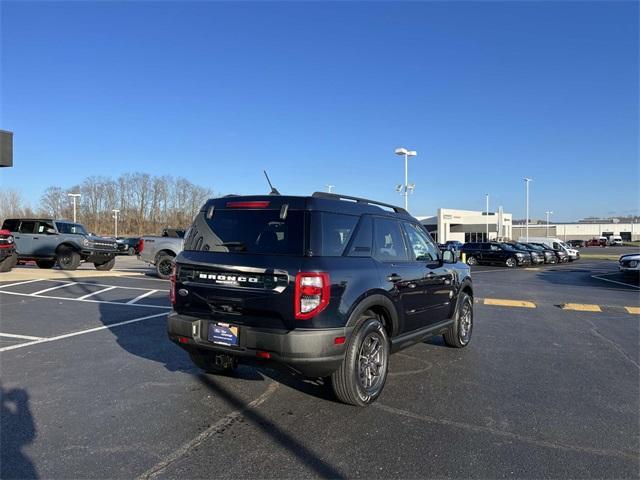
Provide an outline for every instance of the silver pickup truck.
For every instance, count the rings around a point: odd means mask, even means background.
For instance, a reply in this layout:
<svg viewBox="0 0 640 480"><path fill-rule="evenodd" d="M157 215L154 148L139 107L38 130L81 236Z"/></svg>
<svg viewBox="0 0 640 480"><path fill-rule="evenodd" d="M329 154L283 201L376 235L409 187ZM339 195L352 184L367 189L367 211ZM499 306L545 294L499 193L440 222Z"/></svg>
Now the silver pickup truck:
<svg viewBox="0 0 640 480"><path fill-rule="evenodd" d="M185 231L174 229L164 229L161 236L146 236L142 237L139 250L138 259L154 266L158 277L164 279L168 279L172 271L175 258L183 249Z"/></svg>

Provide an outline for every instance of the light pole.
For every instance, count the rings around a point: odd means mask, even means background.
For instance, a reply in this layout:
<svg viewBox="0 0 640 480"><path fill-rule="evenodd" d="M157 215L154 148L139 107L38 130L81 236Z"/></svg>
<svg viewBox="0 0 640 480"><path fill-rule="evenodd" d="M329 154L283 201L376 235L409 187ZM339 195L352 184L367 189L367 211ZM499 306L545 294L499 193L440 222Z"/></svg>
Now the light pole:
<svg viewBox="0 0 640 480"><path fill-rule="evenodd" d="M336 186L328 184L324 186L327 188L327 193L332 193L332 189Z"/></svg>
<svg viewBox="0 0 640 480"><path fill-rule="evenodd" d="M115 227L115 236L117 239L118 235L118 213L121 211L117 209L112 209L113 214L114 213Z"/></svg>
<svg viewBox="0 0 640 480"><path fill-rule="evenodd" d="M403 194L405 198L405 203L404 207L408 212L408 198L409 192L414 190L416 184L408 184L408 157L417 156L417 151L406 150L408 149L401 147L395 149L395 154L404 156L405 164L405 178L404 185L396 189Z"/></svg>
<svg viewBox="0 0 640 480"><path fill-rule="evenodd" d="M80 198L82 194L78 193L69 193L68 196L73 198L73 220L75 224L77 222L76 213L76 198Z"/></svg>
<svg viewBox="0 0 640 480"><path fill-rule="evenodd" d="M486 200L486 240L488 243L489 239L489 193L485 194Z"/></svg>
<svg viewBox="0 0 640 480"><path fill-rule="evenodd" d="M551 211L547 211L545 212L546 216L546 236L548 239L549 235L549 229L550 215L551 215L555 212Z"/></svg>
<svg viewBox="0 0 640 480"><path fill-rule="evenodd" d="M526 187L526 218L525 222L526 234L526 242L529 242L529 183L533 180L530 178L525 177L524 179Z"/></svg>

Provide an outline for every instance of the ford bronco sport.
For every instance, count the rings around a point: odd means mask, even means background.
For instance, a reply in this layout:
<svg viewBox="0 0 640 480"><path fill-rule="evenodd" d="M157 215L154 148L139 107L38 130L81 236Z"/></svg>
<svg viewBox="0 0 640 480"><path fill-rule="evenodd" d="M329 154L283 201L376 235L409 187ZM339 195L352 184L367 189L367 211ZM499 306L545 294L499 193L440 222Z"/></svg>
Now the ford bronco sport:
<svg viewBox="0 0 640 480"><path fill-rule="evenodd" d="M447 345L460 348L470 343L473 325L473 290L468 266L457 261L453 251L441 252L421 224L401 208L353 197L324 193L316 193L309 197L285 196L231 196L209 200L196 217L184 242L184 249L177 257L170 292L173 309L167 320L169 338L187 351L196 365L211 373L233 370L239 361L258 358L282 364L307 377L330 377L336 397L345 403L363 406L376 400L385 385L390 354L434 335L443 334Z"/></svg>

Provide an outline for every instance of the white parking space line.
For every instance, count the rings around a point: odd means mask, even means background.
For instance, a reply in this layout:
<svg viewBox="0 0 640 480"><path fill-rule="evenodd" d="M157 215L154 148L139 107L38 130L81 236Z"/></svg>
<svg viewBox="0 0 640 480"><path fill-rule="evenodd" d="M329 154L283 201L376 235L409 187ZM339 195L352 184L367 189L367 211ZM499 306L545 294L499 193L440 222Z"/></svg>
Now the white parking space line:
<svg viewBox="0 0 640 480"><path fill-rule="evenodd" d="M60 297L43 295L39 295L4 291L0 290L0 294L20 296L43 299L49 299L67 301L86 302L90 303L105 304L117 305L131 307L142 307L151 308L170 309L173 307L166 306L147 304L128 304L124 302L106 301L100 300L96 300L88 299L82 300L75 298Z"/></svg>
<svg viewBox="0 0 640 480"><path fill-rule="evenodd" d="M118 288L114 286L110 287L104 288L103 289L93 292L77 298L77 300L84 300L92 296L97 295L104 292L112 290Z"/></svg>
<svg viewBox="0 0 640 480"><path fill-rule="evenodd" d="M70 333L52 337L44 338L20 344L8 346L0 348L0 352L12 350L42 343L52 342L76 336L95 332L120 326L138 322L167 315L167 313L160 313L158 314L150 315L112 324L94 328Z"/></svg>
<svg viewBox="0 0 640 480"><path fill-rule="evenodd" d="M87 285L105 287L109 287L114 285L112 285L95 283L91 282L74 282L75 284L80 285ZM124 286L116 285L117 288L132 290L149 290L149 288L137 287ZM62 280L51 280L47 279L46 281L53 282L60 282L65 283L68 281ZM170 290L156 290L159 291L163 291L167 292Z"/></svg>
<svg viewBox="0 0 640 480"><path fill-rule="evenodd" d="M11 338L29 340L41 340L44 338L42 337L37 337L24 335L20 335L7 333L0 333L0 337L4 337Z"/></svg>
<svg viewBox="0 0 640 480"><path fill-rule="evenodd" d="M125 303L128 305L132 305L135 304L140 300L157 292L159 291L157 290L151 290L147 292L146 292L131 300Z"/></svg>
<svg viewBox="0 0 640 480"><path fill-rule="evenodd" d="M35 296L55 290L67 287L78 284L75 282L69 282L62 285L57 285L59 286L52 287L45 289L33 293L31 294Z"/></svg>
<svg viewBox="0 0 640 480"><path fill-rule="evenodd" d="M12 283L13 284L0 285L0 288L6 288L14 286L22 285L37 282L44 281L44 279L31 279L33 280L29 280L20 282Z"/></svg>
<svg viewBox="0 0 640 480"><path fill-rule="evenodd" d="M614 275L618 273L609 273L611 274L599 275L591 275L592 278L595 278L604 281L617 284L628 286L636 289L640 289L640 287L633 284L617 281L609 279L603 278L602 277L606 275Z"/></svg>

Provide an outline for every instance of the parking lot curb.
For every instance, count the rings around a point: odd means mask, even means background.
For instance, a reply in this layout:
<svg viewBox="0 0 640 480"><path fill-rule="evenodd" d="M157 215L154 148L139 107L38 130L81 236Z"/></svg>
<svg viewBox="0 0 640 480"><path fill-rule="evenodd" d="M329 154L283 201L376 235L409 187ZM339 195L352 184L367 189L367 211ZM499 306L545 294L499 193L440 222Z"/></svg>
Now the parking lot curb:
<svg viewBox="0 0 640 480"><path fill-rule="evenodd" d="M602 312L600 305L591 304L567 303L560 306L564 310L569 310L585 312Z"/></svg>
<svg viewBox="0 0 640 480"><path fill-rule="evenodd" d="M526 308L536 308L536 304L530 301L516 300L500 299L484 298L484 305L499 306L511 307Z"/></svg>

